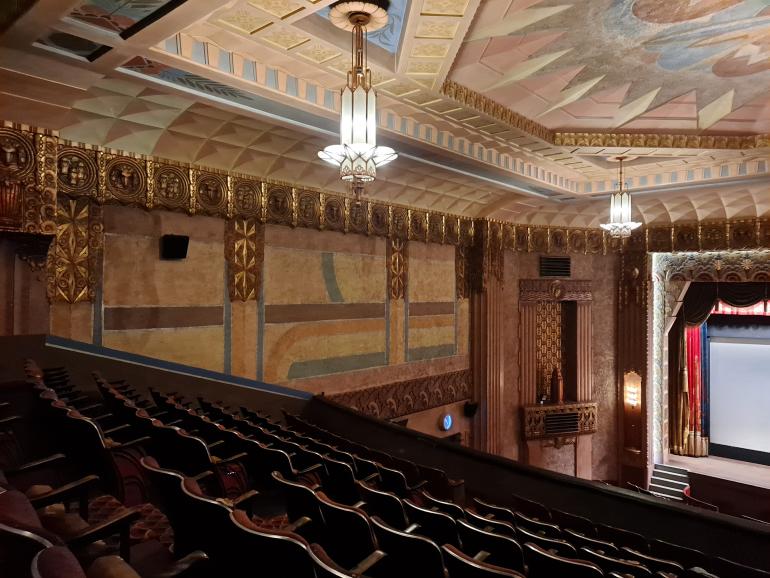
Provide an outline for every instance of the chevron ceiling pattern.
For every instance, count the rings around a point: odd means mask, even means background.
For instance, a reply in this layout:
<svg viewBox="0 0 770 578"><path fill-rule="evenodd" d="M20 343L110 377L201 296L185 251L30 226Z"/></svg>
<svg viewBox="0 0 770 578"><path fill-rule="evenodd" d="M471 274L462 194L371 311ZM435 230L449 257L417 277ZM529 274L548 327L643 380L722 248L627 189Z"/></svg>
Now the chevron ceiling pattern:
<svg viewBox="0 0 770 578"><path fill-rule="evenodd" d="M378 93L380 137L402 153L396 164L386 167L366 193L372 197L422 208L536 224L594 226L605 217L608 195L617 185L615 155L628 155L626 185L634 194L638 218L647 223L770 215L770 0L391 0L391 24L369 38L369 59ZM70 140L230 170L345 193L335 173L317 160L315 152L336 138L340 88L349 64L349 36L328 22L329 0L38 0L25 12L15 13L0 37L0 118L53 129Z"/></svg>
<svg viewBox="0 0 770 578"><path fill-rule="evenodd" d="M552 129L565 130L744 133L761 133L770 131L770 0L599 0L570 2L565 0L488 0L481 6L453 66L451 78Z"/></svg>

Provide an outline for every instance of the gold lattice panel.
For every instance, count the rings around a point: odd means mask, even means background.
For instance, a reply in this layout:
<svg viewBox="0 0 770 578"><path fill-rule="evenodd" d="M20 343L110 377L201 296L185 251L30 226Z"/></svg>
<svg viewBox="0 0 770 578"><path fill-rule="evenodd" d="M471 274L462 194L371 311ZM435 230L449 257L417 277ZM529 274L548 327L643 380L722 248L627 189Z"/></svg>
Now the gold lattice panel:
<svg viewBox="0 0 770 578"><path fill-rule="evenodd" d="M562 317L562 303L558 301L539 301L536 306L536 356L537 378L537 399L541 398L543 394L550 397L550 380L553 369L562 367L562 341L561 337Z"/></svg>

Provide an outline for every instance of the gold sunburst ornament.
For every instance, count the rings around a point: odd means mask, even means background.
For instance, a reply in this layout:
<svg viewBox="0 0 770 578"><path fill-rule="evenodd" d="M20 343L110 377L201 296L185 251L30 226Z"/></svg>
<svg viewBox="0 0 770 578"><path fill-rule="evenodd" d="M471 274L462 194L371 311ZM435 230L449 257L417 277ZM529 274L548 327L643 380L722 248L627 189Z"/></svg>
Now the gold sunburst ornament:
<svg viewBox="0 0 770 578"><path fill-rule="evenodd" d="M630 194L625 190L623 168L623 162L627 157L620 156L615 158L619 163L619 168L618 189L613 194L611 198L610 211L610 223L600 224L601 228L607 231L612 237L621 238L630 237L632 232L642 224L631 220L632 211Z"/></svg>
<svg viewBox="0 0 770 578"><path fill-rule="evenodd" d="M376 139L377 120L376 115L376 93L372 85L371 72L367 65L367 51L366 32L381 29L388 21L387 10L380 5L368 2L341 1L331 5L329 18L334 25L344 30L352 31L351 69L347 74L347 84L341 91L340 144L330 145L317 153L321 159L340 169L340 177L343 181L350 182L356 195L360 195L364 183L373 181L376 177L376 169L394 160L398 156L391 147L377 146Z"/></svg>

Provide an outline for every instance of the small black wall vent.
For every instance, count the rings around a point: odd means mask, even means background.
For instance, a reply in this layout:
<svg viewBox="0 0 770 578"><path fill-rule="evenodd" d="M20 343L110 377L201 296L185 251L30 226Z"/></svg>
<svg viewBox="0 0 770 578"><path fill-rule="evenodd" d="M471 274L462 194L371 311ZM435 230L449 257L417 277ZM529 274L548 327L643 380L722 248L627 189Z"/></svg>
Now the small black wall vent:
<svg viewBox="0 0 770 578"><path fill-rule="evenodd" d="M541 256L539 264L540 273L540 277L571 277L571 258L567 256L565 257L545 257Z"/></svg>

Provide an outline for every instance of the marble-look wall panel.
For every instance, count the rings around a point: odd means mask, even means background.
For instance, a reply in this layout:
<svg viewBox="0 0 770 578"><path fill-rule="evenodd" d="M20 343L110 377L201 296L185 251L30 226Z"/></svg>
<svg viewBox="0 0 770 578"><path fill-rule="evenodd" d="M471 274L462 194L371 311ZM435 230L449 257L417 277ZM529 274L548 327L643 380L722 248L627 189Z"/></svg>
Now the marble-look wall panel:
<svg viewBox="0 0 770 578"><path fill-rule="evenodd" d="M105 332L103 338L103 346L110 348L219 372L224 372L224 327L220 325L208 327L189 327L169 329L113 331Z"/></svg>
<svg viewBox="0 0 770 578"><path fill-rule="evenodd" d="M284 233L285 227L267 226L265 238L263 308L264 314L261 320L263 379L268 382L283 382L322 375L345 373L388 364L388 324L386 316L386 285L385 240L356 235L298 229L289 236Z"/></svg>
<svg viewBox="0 0 770 578"><path fill-rule="evenodd" d="M551 446L542 448L542 454L543 462L538 466L551 471L573 476L575 475L575 444L568 444L558 448Z"/></svg>
<svg viewBox="0 0 770 578"><path fill-rule="evenodd" d="M455 247L413 242L409 244L408 303L407 361L413 361L454 356L458 353L458 333L455 270Z"/></svg>
<svg viewBox="0 0 770 578"><path fill-rule="evenodd" d="M102 285L93 309L98 316L94 334L96 341L107 347L211 370L226 371L231 361L224 330L229 327L224 254L224 222L220 219L161 211L149 212L134 208L108 205L104 207L104 243ZM189 237L187 257L180 260L161 260L160 255L160 239L164 234L185 235Z"/></svg>
<svg viewBox="0 0 770 578"><path fill-rule="evenodd" d="M104 243L103 300L105 307L122 307L153 306L166 307L222 305L225 297L223 289L225 263L223 253L224 223L221 219L200 216L192 217L183 214L161 211L149 212L126 207L104 206L105 236ZM160 237L165 234L188 235L190 239L186 258L181 260L160 260Z"/></svg>
<svg viewBox="0 0 770 578"><path fill-rule="evenodd" d="M503 430L500 437L503 456L515 460L520 458L523 454L521 428L521 388L519 378L519 338L519 302L520 254L508 252L505 257L504 270L505 284L503 290L503 303L502 307L504 315L503 323L504 355L504 388L502 398Z"/></svg>

